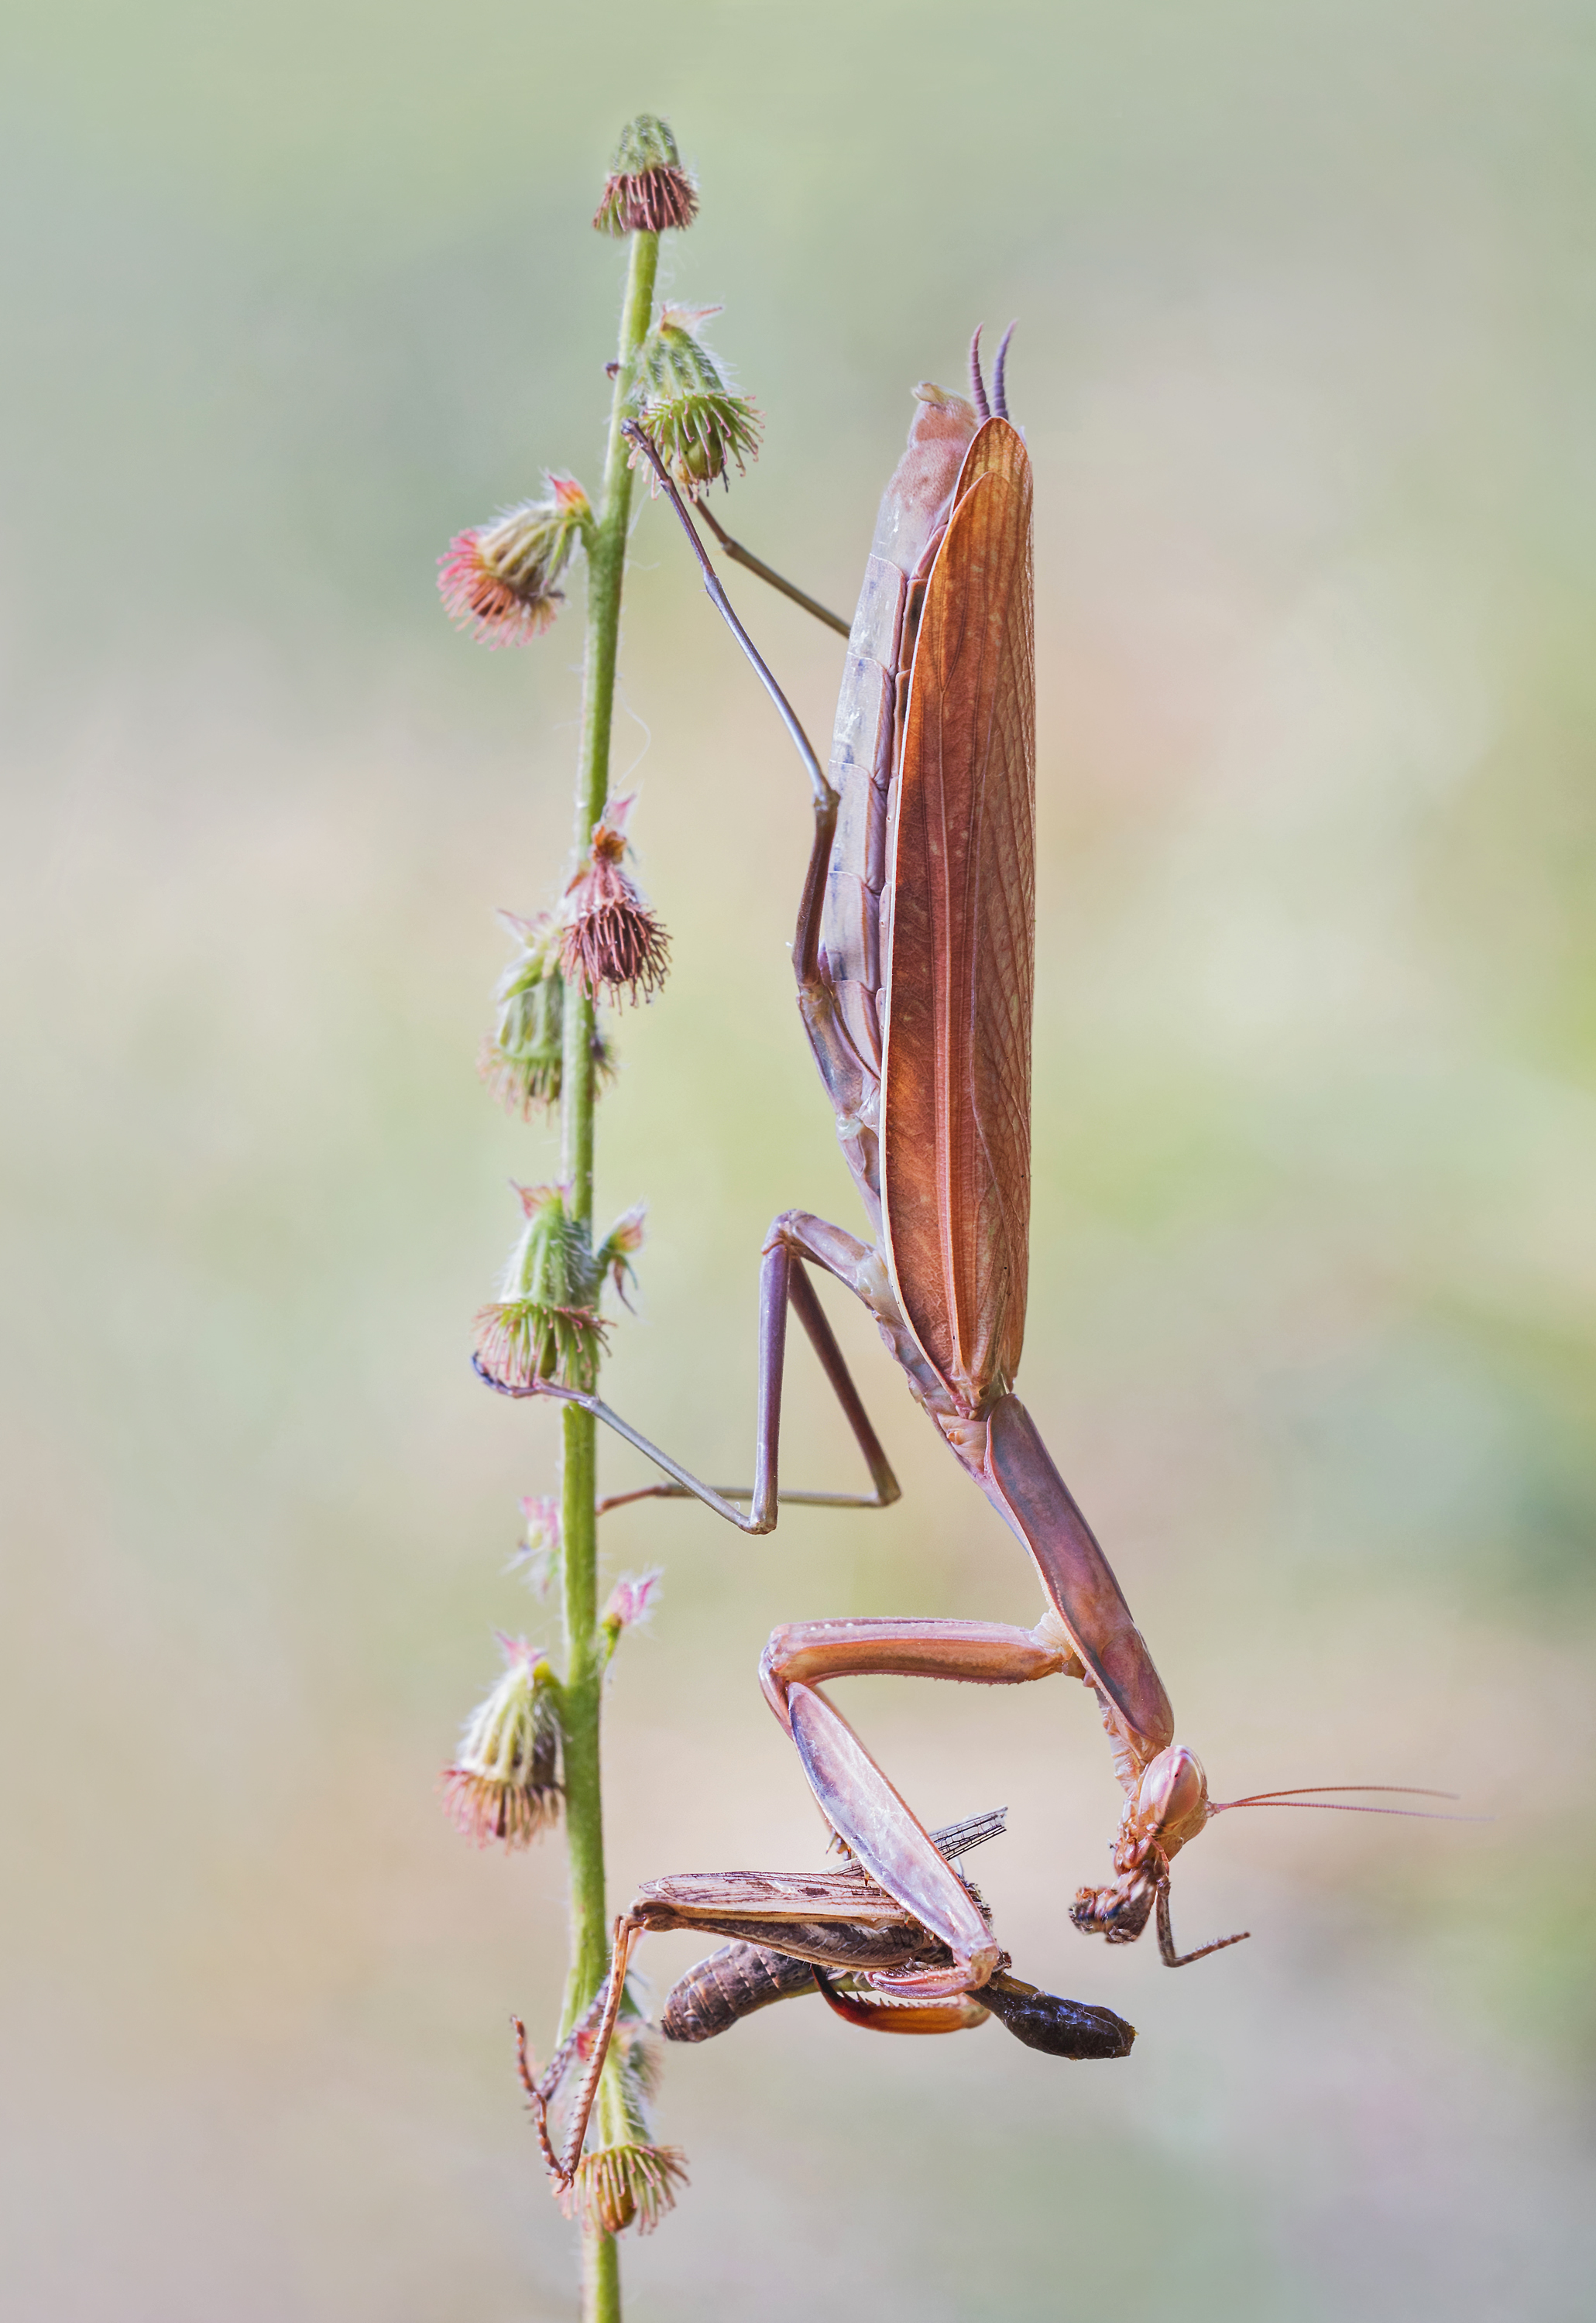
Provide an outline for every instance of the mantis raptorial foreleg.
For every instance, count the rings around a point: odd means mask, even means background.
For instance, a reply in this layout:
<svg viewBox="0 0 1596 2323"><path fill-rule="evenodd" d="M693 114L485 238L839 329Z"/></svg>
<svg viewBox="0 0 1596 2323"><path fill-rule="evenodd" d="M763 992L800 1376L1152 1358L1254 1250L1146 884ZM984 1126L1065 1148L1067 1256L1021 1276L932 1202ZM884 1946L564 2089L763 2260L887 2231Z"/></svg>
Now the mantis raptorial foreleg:
<svg viewBox="0 0 1596 2323"><path fill-rule="evenodd" d="M759 1670L766 1695L793 1740L823 1814L873 1878L945 1943L954 1957L948 1970L882 1979L881 1989L933 1996L978 1988L989 1973L996 1947L969 1909L968 1894L924 1828L837 1710L817 1688L820 1682L854 1674L913 1676L983 1684L1023 1684L1069 1669L1074 1657L1053 1637L1006 1624L921 1618L824 1621L784 1626L771 1635Z"/></svg>
<svg viewBox="0 0 1596 2323"><path fill-rule="evenodd" d="M817 1799L830 1825L878 1884L947 1947L953 1957L949 1967L892 1980L885 1988L931 1997L969 1991L983 1985L997 1964L1000 1949L960 1881L940 1856L924 1828L841 1716L821 1694L799 1683L785 1689L783 1718Z"/></svg>

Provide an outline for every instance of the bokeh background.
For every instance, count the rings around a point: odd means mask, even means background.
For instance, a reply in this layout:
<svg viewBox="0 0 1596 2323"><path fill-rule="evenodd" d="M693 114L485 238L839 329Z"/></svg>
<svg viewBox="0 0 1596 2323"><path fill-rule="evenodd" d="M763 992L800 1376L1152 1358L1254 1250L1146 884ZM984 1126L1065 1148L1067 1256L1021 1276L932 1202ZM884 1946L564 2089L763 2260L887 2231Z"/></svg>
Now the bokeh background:
<svg viewBox="0 0 1596 2323"><path fill-rule="evenodd" d="M596 480L621 255L588 229L610 142L641 106L665 111L702 180L703 215L665 277L678 297L726 301L717 338L767 416L766 445L728 511L735 528L845 607L923 376L956 381L971 326L1018 317L1012 391L1038 468L1041 871L1032 1323L1023 1386L1121 1575L1218 1795L1298 1781L1408 1781L1459 1789L1488 1823L1230 1818L1180 1865L1176 1927L1187 1942L1251 1927L1247 1947L1180 1974L1087 1945L1064 1914L1098 1874L1117 1795L1079 1691L858 1686L848 1706L930 1820L1004 1803L1012 1833L977 1863L1022 1970L1141 2028L1127 2063L1071 2068L975 2036L875 2044L796 2003L702 2051L674 2052L661 2132L689 2151L692 2193L652 2241L628 2248L637 2317L1560 2323L1590 2313L1596 27L1558 0L151 1L11 6L4 23L6 1344L2 1401L8 2311L53 2323L482 2323L569 2316L576 2300L564 2227L544 2190L509 2065L511 2007L547 2031L564 1949L558 1852L478 1857L446 1827L433 1788L460 1722L496 1669L495 1627L552 1626L507 1567L518 1500L554 1477L552 1419L483 1395L465 1366L469 1324L513 1232L509 1180L549 1174L553 1147L496 1113L472 1070L502 952L493 906L530 910L564 876L580 604L538 648L493 656L449 630L433 567L452 532L535 487L544 463ZM614 1400L714 1474L746 1464L757 1255L770 1215L789 1204L856 1217L793 1008L786 950L808 822L799 773L656 508L634 541L616 777L639 786L640 874L675 937L670 988L619 1028L624 1070L601 1119L601 1202L651 1205L641 1315L616 1334ZM610 1568L667 1570L663 1610L624 1648L610 1697L614 1892L667 1869L818 1859L797 1767L762 1706L754 1663L782 1619L895 1610L1031 1619L1023 1559L918 1418L859 1318L838 1313L907 1490L892 1514L860 1521L799 1511L751 1545L693 1510L647 1507L610 1520ZM740 601L822 735L839 648L750 583ZM798 1362L790 1474L847 1474L847 1445ZM657 1990L696 1949L672 1938L645 1955Z"/></svg>

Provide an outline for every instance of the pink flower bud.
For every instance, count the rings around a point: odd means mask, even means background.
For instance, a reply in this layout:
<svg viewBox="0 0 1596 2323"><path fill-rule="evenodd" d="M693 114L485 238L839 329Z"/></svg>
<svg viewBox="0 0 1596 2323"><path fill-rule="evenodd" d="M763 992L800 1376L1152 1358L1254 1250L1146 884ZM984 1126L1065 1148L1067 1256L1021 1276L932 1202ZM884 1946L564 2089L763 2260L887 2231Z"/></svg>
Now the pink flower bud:
<svg viewBox="0 0 1596 2323"><path fill-rule="evenodd" d="M596 999L603 991L617 998L627 990L634 1005L640 992L648 998L664 985L669 952L669 937L620 865L627 848L627 826L636 794L610 801L593 830L589 862L570 883L562 909L561 965L566 976Z"/></svg>
<svg viewBox="0 0 1596 2323"><path fill-rule="evenodd" d="M482 1847L497 1841L509 1850L524 1846L558 1819L562 1792L558 1777L559 1734L557 1685L548 1664L537 1648L498 1633L507 1666L504 1673L466 1724L459 1755L442 1777L446 1805L455 1826Z"/></svg>
<svg viewBox="0 0 1596 2323"><path fill-rule="evenodd" d="M562 1527L560 1503L551 1497L524 1496L519 1504L524 1521L523 1537L513 1553L508 1570L517 1573L538 1599L546 1599L560 1573L562 1556Z"/></svg>
<svg viewBox="0 0 1596 2323"><path fill-rule="evenodd" d="M662 1596L664 1567L654 1567L638 1575L624 1575L614 1584L601 1619L602 1625L616 1633L649 1620Z"/></svg>
<svg viewBox="0 0 1596 2323"><path fill-rule="evenodd" d="M523 644L549 629L564 600L564 593L555 584L580 540L592 514L586 494L573 478L549 476L550 499L524 503L504 512L491 524L457 534L440 563L439 588L451 616L491 646Z"/></svg>
<svg viewBox="0 0 1596 2323"><path fill-rule="evenodd" d="M656 234L691 225L699 205L693 182L681 167L677 147L668 126L656 116L641 114L623 131L593 223L595 229L617 237L639 230Z"/></svg>

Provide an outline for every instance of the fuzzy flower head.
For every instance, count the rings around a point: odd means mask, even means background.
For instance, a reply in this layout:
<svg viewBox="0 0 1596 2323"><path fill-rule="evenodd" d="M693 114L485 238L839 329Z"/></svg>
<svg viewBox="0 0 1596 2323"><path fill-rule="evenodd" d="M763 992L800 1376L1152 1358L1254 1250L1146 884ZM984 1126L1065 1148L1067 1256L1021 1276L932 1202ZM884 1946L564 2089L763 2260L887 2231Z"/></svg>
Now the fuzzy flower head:
<svg viewBox="0 0 1596 2323"><path fill-rule="evenodd" d="M497 1841L509 1850L525 1846L557 1820L560 1805L557 1686L546 1659L534 1647L500 1634L506 1671L466 1724L459 1754L442 1778L447 1808L457 1827L482 1847Z"/></svg>
<svg viewBox="0 0 1596 2323"><path fill-rule="evenodd" d="M559 1501L550 1497L524 1495L519 1503L524 1529L507 1569L517 1572L538 1598L546 1599L560 1575L563 1551L562 1519Z"/></svg>
<svg viewBox="0 0 1596 2323"><path fill-rule="evenodd" d="M683 167L670 127L656 116L640 114L623 130L593 224L596 230L619 238L637 230L655 234L691 226L699 208L696 190Z"/></svg>
<svg viewBox="0 0 1596 2323"><path fill-rule="evenodd" d="M583 2155L560 2200L564 2215L604 2234L614 2235L635 2224L640 2235L651 2232L675 2203L677 2187L687 2182L685 2158L680 2148L630 2142L600 2148Z"/></svg>
<svg viewBox="0 0 1596 2323"><path fill-rule="evenodd" d="M481 1310L477 1318L476 1346L482 1365L502 1386L525 1391L545 1380L579 1387L592 1386L605 1327L595 1311L601 1280L588 1231L568 1210L564 1187L517 1187L526 1221L507 1267L499 1300Z"/></svg>
<svg viewBox="0 0 1596 2323"><path fill-rule="evenodd" d="M610 801L592 832L589 861L571 882L562 905L561 965L565 976L595 999L603 992L617 999L625 991L635 1005L640 991L647 999L664 985L669 951L669 937L621 866L628 847L627 830L636 794Z"/></svg>
<svg viewBox="0 0 1596 2323"><path fill-rule="evenodd" d="M762 420L753 402L733 390L724 368L700 336L700 327L719 308L665 305L640 353L637 399L638 418L680 490L701 498L717 480L729 486L731 462L743 473L746 460L757 456Z"/></svg>
<svg viewBox="0 0 1596 2323"><path fill-rule="evenodd" d="M551 914L542 914L531 922L504 911L500 914L517 945L495 990L495 1028L484 1042L478 1060L482 1078L507 1110L527 1120L535 1106L549 1108L558 1104L562 1091L564 981L560 964L562 931ZM595 1069L601 1081L612 1079L615 1068L611 1045L595 1026L592 1045Z"/></svg>
<svg viewBox="0 0 1596 2323"><path fill-rule="evenodd" d="M451 617L491 646L523 644L549 629L564 598L556 584L592 518L586 493L574 479L548 475L549 499L523 503L502 513L492 524L460 533L439 562L439 589Z"/></svg>

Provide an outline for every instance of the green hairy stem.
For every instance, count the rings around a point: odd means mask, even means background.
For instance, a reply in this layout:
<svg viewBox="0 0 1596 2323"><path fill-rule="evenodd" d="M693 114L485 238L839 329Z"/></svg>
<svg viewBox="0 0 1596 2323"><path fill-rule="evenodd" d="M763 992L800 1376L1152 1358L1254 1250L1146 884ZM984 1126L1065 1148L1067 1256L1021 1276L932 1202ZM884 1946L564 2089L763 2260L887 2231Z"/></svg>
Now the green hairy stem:
<svg viewBox="0 0 1596 2323"><path fill-rule="evenodd" d="M614 1066L595 1016L600 999L650 997L664 980L670 939L621 868L629 803L610 801L610 763L621 608L631 508L634 417L664 442L674 474L696 494L756 451L760 420L693 331L702 310L653 308L661 234L691 225L699 203L666 124L640 114L621 132L593 225L629 246L601 489L591 498L574 476L546 470L546 496L506 508L493 522L458 534L439 563L439 590L451 618L490 645L523 644L548 629L565 601L557 582L580 548L588 572L581 740L574 805L575 873L555 908L528 920L505 914L518 947L497 987L495 1023L480 1063L492 1092L520 1119L558 1099L562 1134L559 1183L518 1189L524 1222L498 1295L475 1318L476 1363L487 1381L511 1395L596 1391L607 1327L598 1312L607 1283L620 1294L643 1232L640 1205L619 1217L601 1241L593 1227L595 1099ZM601 1616L597 1566L597 1446L594 1418L562 1401L559 1543L548 1503L526 1501L527 1576L546 1583L556 1553L563 1578L564 1672L558 1678L538 1649L501 1635L507 1668L467 1726L444 1786L448 1813L468 1837L516 1848L563 1816L567 1846L570 1943L559 2041L604 1993L610 1968L600 1729L606 1667L622 1630L647 1616L659 1574L624 1577ZM652 2139L647 2099L653 2060L628 1996L615 1988L603 2029L617 2043L573 2080L567 2054L552 2080L537 2078L523 2032L519 2064L557 2198L583 2232L582 2313L588 2323L620 2323L617 2233L656 2227L686 2179L682 2153ZM548 2144L547 2110L564 2078L566 2162Z"/></svg>
<svg viewBox="0 0 1596 2323"><path fill-rule="evenodd" d="M601 1773L601 1710L606 1643L598 1623L596 1422L591 1415L567 1404L562 1410L562 1500L565 1667L561 1712L566 1839L570 1887L570 1961L561 2030L563 2034L596 1994L606 1974L609 1945ZM617 656L632 480L622 428L650 318L658 252L658 235L640 231L631 236L602 490L590 541L582 738L575 805L577 860L584 858L607 800ZM563 1031L562 1169L571 1216L592 1229L595 1087L594 1001L574 979L566 987ZM583 2234L583 2323L619 2323L621 2299L615 2238L591 2228ZM607 2089L601 2109L601 2126L612 2101Z"/></svg>

